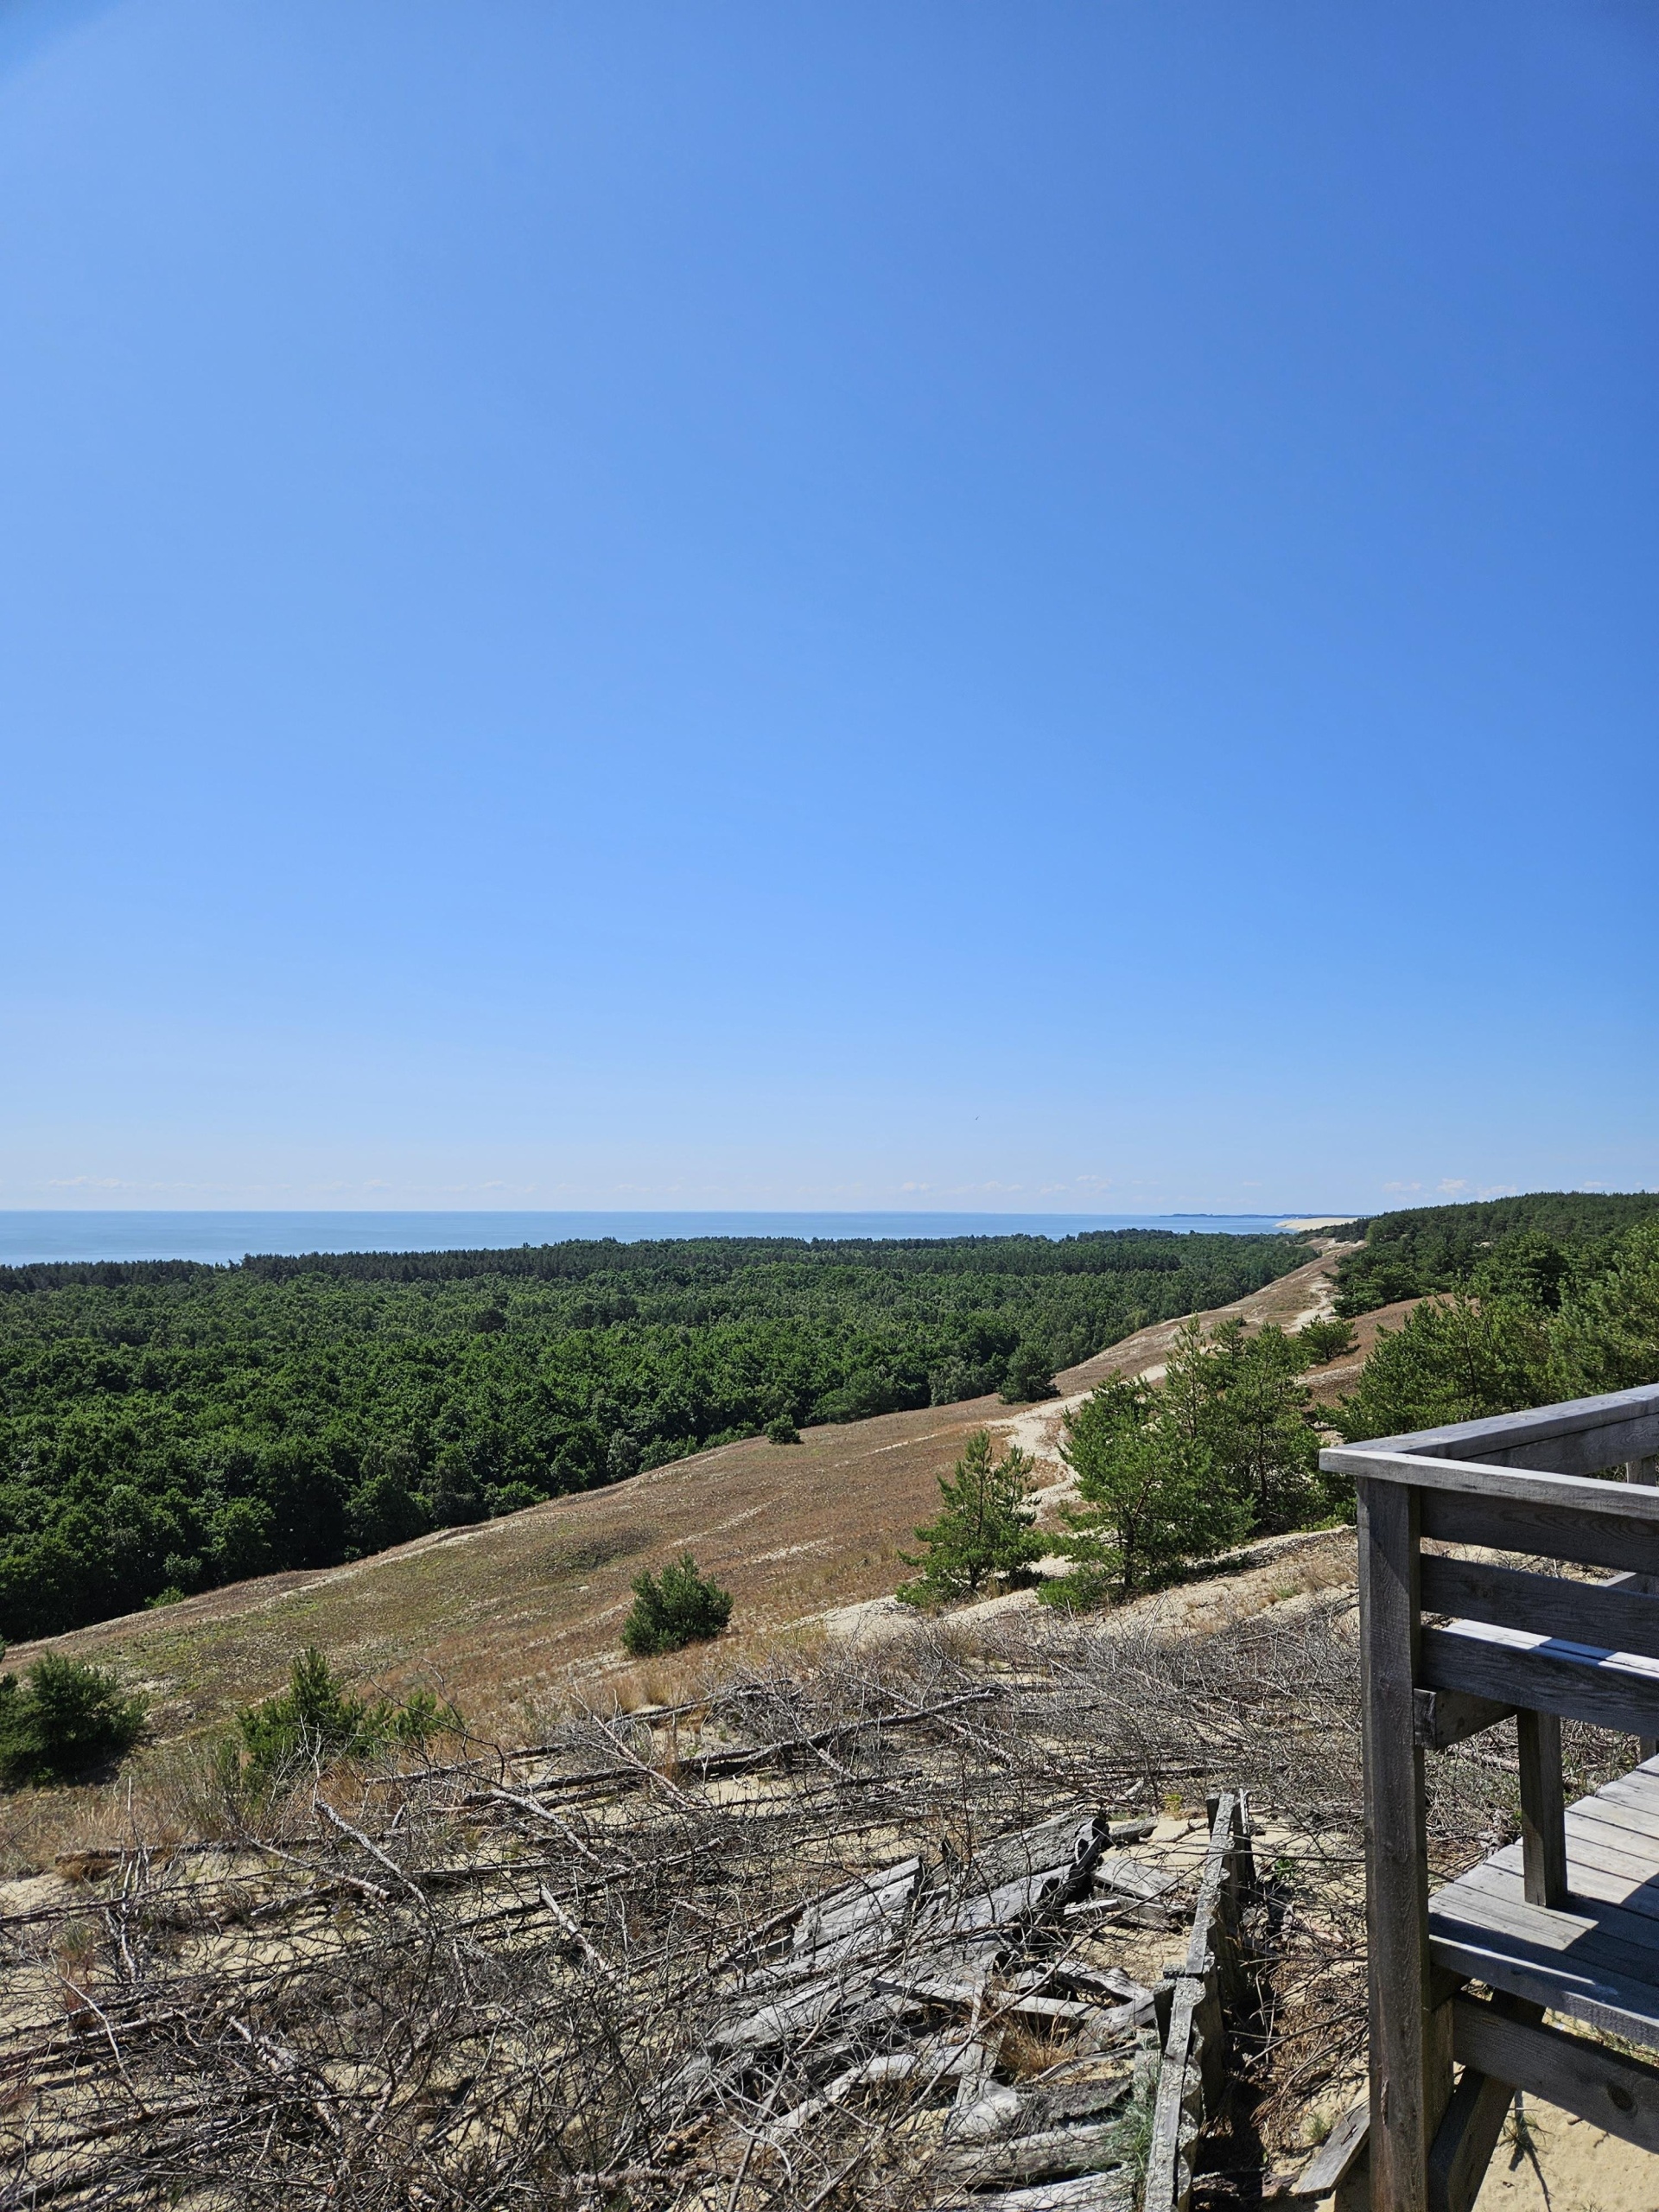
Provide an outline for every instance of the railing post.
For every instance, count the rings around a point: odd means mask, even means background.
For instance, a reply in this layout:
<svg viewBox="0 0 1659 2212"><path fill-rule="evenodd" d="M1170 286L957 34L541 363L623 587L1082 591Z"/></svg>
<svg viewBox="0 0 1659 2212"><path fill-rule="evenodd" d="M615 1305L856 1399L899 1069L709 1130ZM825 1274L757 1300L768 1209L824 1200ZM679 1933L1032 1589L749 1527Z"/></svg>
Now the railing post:
<svg viewBox="0 0 1659 2212"><path fill-rule="evenodd" d="M1564 1909L1568 1897L1560 1724L1557 1715L1523 1708L1516 1713L1522 1808L1524 1894L1529 1904L1554 1910Z"/></svg>
<svg viewBox="0 0 1659 2212"><path fill-rule="evenodd" d="M1625 1465L1625 1478L1628 1483L1652 1485L1659 1483L1659 1460L1650 1458L1629 1460ZM1659 1754L1659 1738L1638 1737L1638 1759L1644 1763ZM1637 1586L1651 1593L1656 1590L1656 1578L1647 1575L1637 1577Z"/></svg>
<svg viewBox="0 0 1659 2212"><path fill-rule="evenodd" d="M1372 2212L1428 2212L1427 2153L1452 2092L1448 2021L1437 2018L1431 2001L1423 1756L1414 1739L1413 1701L1420 1646L1420 1494L1414 1486L1363 1478L1357 1482L1371 2097L1370 2163Z"/></svg>

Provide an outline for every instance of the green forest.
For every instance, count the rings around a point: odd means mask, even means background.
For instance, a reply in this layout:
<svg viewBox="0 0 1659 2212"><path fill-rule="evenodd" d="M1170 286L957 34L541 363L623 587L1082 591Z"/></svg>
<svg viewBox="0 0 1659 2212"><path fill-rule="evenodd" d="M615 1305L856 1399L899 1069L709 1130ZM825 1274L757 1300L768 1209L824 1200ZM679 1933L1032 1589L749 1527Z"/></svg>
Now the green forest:
<svg viewBox="0 0 1659 2212"><path fill-rule="evenodd" d="M334 1564L417 1535L602 1484L777 1423L835 1421L984 1395L1039 1395L1047 1377L1149 1322L1229 1302L1303 1262L1309 1247L1293 1238L1132 1230L1052 1240L1029 1236L879 1242L753 1239L572 1243L505 1251L256 1257L224 1268L180 1262L58 1264L0 1269L0 1637L40 1636L263 1572Z"/></svg>
<svg viewBox="0 0 1659 2212"><path fill-rule="evenodd" d="M1659 1193L1543 1192L1483 1201L1414 1209L1373 1217L1353 1226L1365 1234L1362 1248L1345 1257L1338 1270L1338 1311L1349 1319L1407 1298L1466 1287L1499 1247L1522 1235L1540 1239L1557 1254L1561 1280L1574 1271L1587 1277L1605 1267L1620 1237L1637 1223L1659 1212Z"/></svg>
<svg viewBox="0 0 1659 2212"><path fill-rule="evenodd" d="M1507 1207L1536 1206L1497 1234L1488 1208L1435 1209L1420 1239L1400 1239L1427 1292L1396 1329L1382 1328L1354 1392L1337 1409L1338 1424L1349 1440L1373 1438L1659 1382L1659 1215L1649 1199L1570 1197L1502 1202ZM1608 1226L1613 1208L1626 1209L1623 1230Z"/></svg>

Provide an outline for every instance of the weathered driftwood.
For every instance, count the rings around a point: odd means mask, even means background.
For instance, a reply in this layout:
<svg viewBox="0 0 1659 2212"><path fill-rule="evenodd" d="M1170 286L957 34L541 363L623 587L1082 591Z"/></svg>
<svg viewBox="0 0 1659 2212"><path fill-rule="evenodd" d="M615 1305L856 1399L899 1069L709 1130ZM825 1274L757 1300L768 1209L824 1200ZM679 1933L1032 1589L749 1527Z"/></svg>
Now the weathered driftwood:
<svg viewBox="0 0 1659 2212"><path fill-rule="evenodd" d="M1248 1857L1249 1815L1240 1796L1229 1792L1217 1800L1187 1954L1176 1981L1156 2095L1143 2198L1145 2212L1185 2212L1192 2196L1193 2147L1204 2120L1217 2103L1224 2082L1224 1991L1243 1997L1243 1970L1237 1939L1237 1896Z"/></svg>
<svg viewBox="0 0 1659 2212"><path fill-rule="evenodd" d="M965 2187L1020 2184L1094 2172L1124 2163L1116 2148L1120 2133L1112 2122L1088 2121L1020 2135L993 2144L947 2145L935 2164L942 2180Z"/></svg>
<svg viewBox="0 0 1659 2212"><path fill-rule="evenodd" d="M1136 2212L1136 2193L1134 2176L1124 2169L1033 2186L948 2199L948 2205L971 2209L971 2212Z"/></svg>

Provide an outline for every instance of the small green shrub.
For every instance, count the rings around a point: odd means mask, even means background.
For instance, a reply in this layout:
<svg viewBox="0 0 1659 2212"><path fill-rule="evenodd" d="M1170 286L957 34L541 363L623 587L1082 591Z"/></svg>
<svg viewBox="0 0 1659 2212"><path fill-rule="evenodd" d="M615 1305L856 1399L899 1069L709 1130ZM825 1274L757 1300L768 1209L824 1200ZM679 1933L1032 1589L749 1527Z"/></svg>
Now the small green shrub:
<svg viewBox="0 0 1659 2212"><path fill-rule="evenodd" d="M339 1758L366 1757L395 1743L423 1744L430 1737L460 1729L462 1724L455 1710L429 1690L418 1689L400 1705L386 1700L366 1700L348 1691L335 1676L325 1654L310 1646L293 1660L287 1689L237 1714L235 1737L226 1745L224 1764L226 1782L266 1783L302 1764L317 1766Z"/></svg>
<svg viewBox="0 0 1659 2212"><path fill-rule="evenodd" d="M521 1480L514 1480L505 1484L488 1487L485 1494L491 1517L501 1517L524 1510L543 1501L543 1494L529 1484Z"/></svg>
<svg viewBox="0 0 1659 2212"><path fill-rule="evenodd" d="M14 1674L0 1677L0 1781L10 1787L73 1778L95 1764L125 1754L139 1738L148 1704L143 1695L127 1694L110 1671L48 1653L31 1665L25 1682Z"/></svg>
<svg viewBox="0 0 1659 2212"><path fill-rule="evenodd" d="M768 1422L765 1432L767 1440L775 1445L785 1446L800 1444L801 1439L798 1427L792 1419L786 1414L779 1414Z"/></svg>
<svg viewBox="0 0 1659 2212"><path fill-rule="evenodd" d="M702 1574L690 1553L664 1568L659 1578L645 1570L632 1584L636 1600L622 1630L623 1647L632 1657L646 1657L681 1649L691 1642L718 1637L729 1622L734 1603L731 1594Z"/></svg>

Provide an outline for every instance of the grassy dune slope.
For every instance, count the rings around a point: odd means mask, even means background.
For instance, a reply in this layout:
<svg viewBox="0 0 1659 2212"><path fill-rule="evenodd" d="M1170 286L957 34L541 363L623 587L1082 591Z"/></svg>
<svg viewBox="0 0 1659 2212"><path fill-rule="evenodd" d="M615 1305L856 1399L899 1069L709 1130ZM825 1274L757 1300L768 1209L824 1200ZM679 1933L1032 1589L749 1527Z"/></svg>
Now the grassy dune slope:
<svg viewBox="0 0 1659 2212"><path fill-rule="evenodd" d="M438 1682L473 1720L505 1724L575 1677L619 1662L618 1637L635 1575L688 1549L736 1596L735 1636L757 1639L795 1630L809 1635L826 1611L890 1592L905 1573L898 1554L937 1504L937 1484L976 1427L1023 1421L994 1397L808 1430L795 1447L747 1439L607 1488L552 1501L505 1518L428 1537L344 1567L271 1576L219 1589L164 1609L117 1618L53 1640L51 1648L115 1664L151 1692L156 1734L166 1738L211 1722L279 1684L296 1649L315 1642L346 1670L391 1685ZM1163 1361L1178 1324L1161 1323L1124 1340L1056 1380L1066 1396ZM1319 1259L1222 1311L1286 1324L1324 1302L1332 1263ZM23 1663L44 1645L18 1645L9 1658Z"/></svg>

